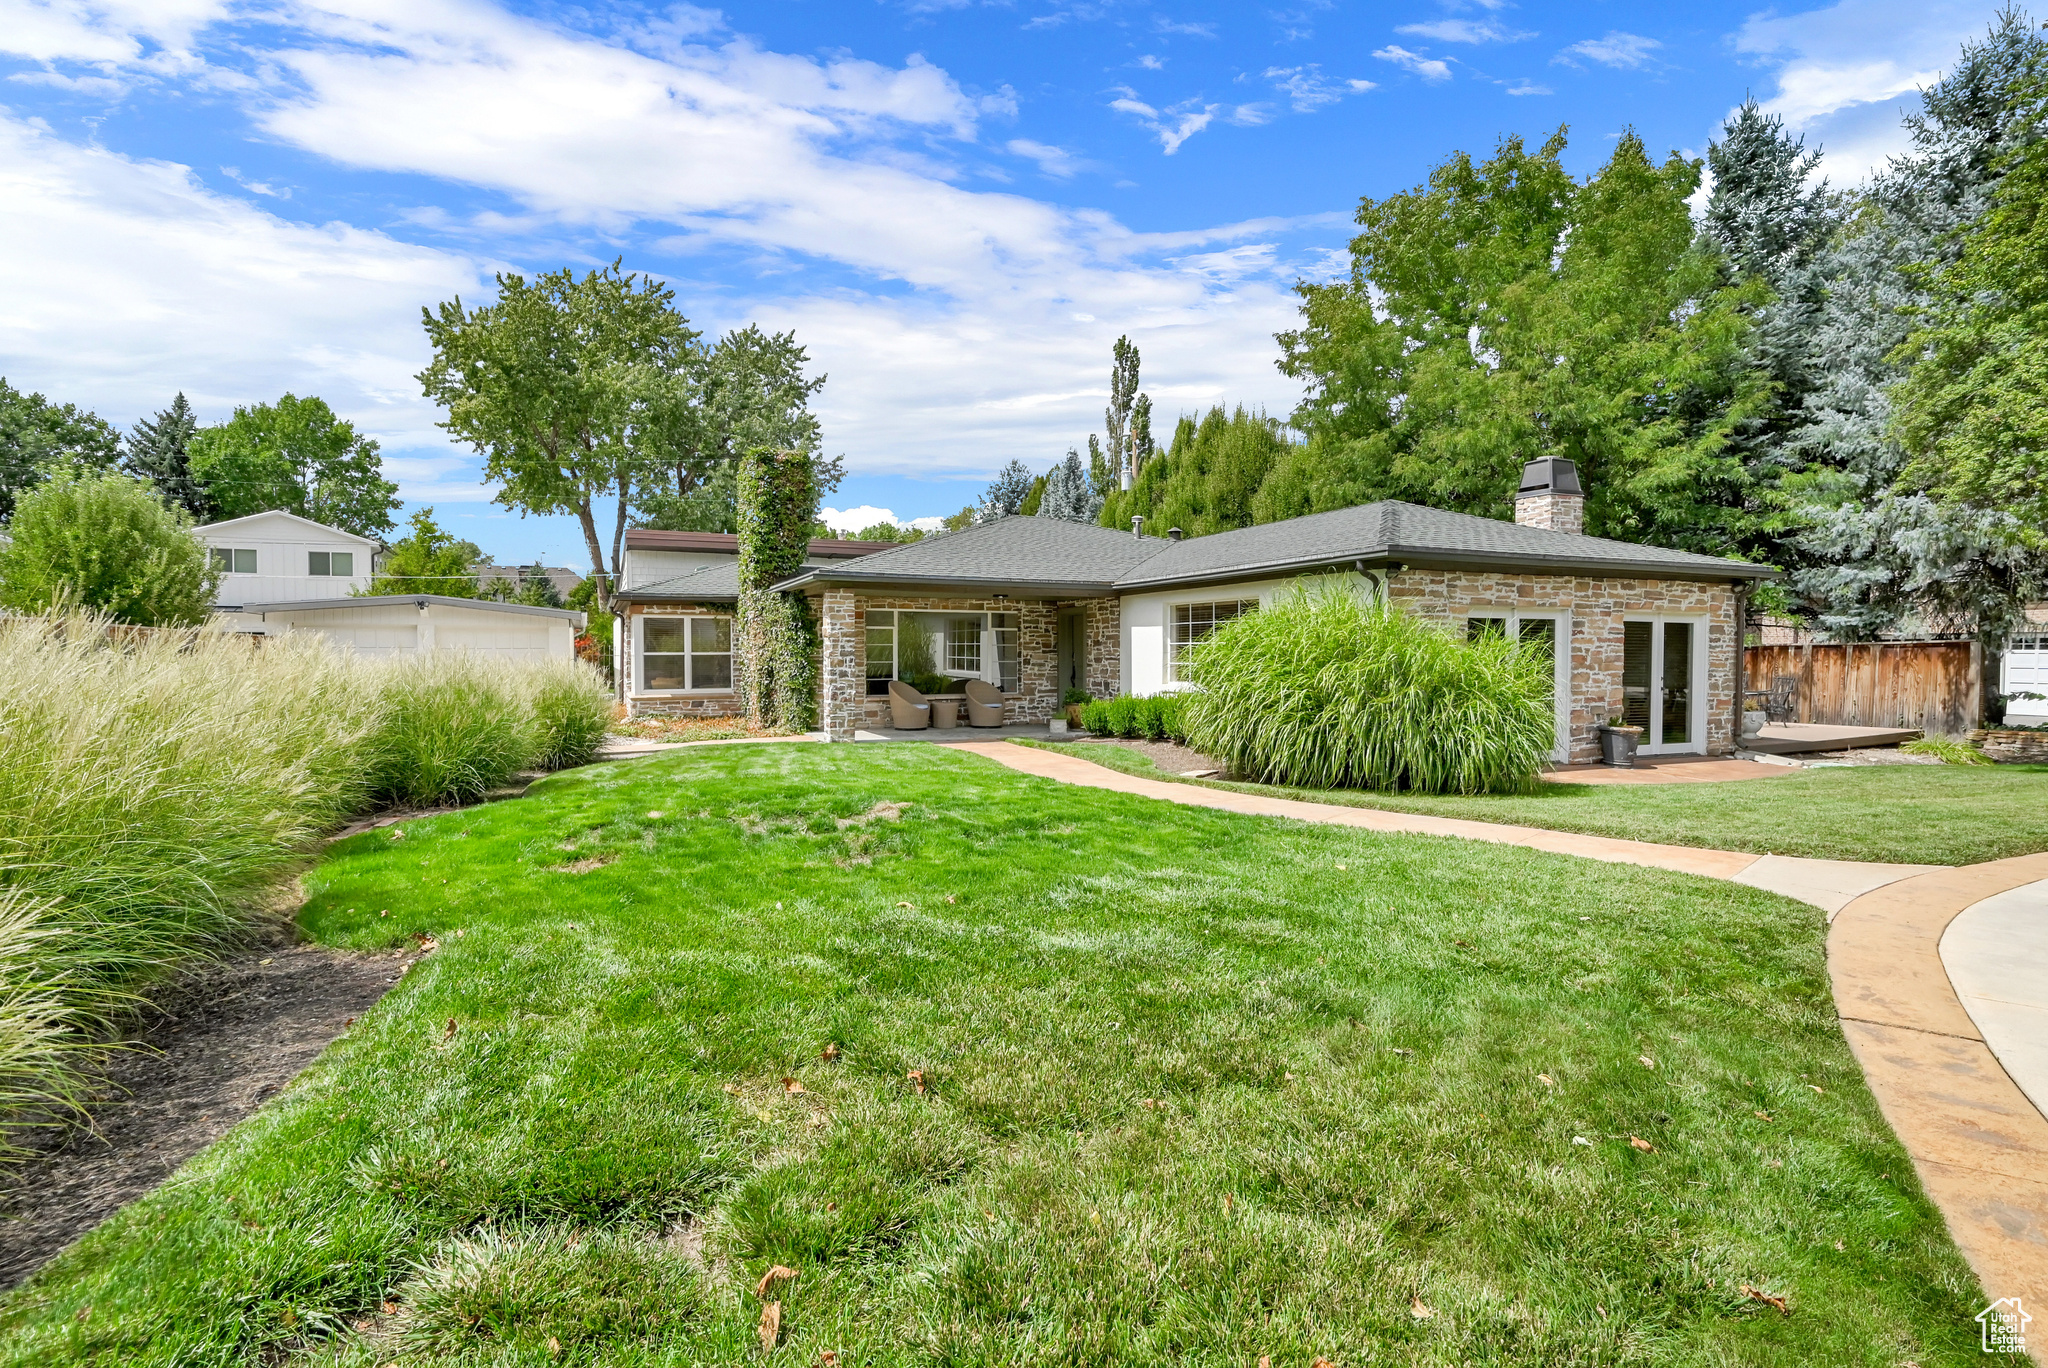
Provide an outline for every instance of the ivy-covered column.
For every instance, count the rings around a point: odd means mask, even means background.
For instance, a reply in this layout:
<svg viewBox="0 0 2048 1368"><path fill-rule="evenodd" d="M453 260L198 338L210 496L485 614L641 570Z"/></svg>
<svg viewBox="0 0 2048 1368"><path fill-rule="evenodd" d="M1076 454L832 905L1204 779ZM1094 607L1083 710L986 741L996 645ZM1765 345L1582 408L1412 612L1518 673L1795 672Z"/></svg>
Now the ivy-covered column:
<svg viewBox="0 0 2048 1368"><path fill-rule="evenodd" d="M771 587L801 572L819 497L810 457L803 450L756 450L743 454L737 475L738 569L741 588L738 599L735 685L750 724L779 730L800 731L813 725L818 683L816 641L805 601Z"/></svg>
<svg viewBox="0 0 2048 1368"><path fill-rule="evenodd" d="M851 741L858 726L865 689L865 664L855 593L850 589L829 589L823 594L821 617L822 635L821 654L823 726L830 741Z"/></svg>

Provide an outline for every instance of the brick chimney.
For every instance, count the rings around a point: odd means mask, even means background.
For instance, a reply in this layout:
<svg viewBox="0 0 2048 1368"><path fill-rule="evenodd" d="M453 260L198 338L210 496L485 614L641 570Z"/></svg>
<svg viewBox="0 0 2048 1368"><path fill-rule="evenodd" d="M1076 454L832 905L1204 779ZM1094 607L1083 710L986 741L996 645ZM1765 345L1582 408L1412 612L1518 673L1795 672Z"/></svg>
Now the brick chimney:
<svg viewBox="0 0 2048 1368"><path fill-rule="evenodd" d="M1528 463L1524 469L1515 503L1515 520L1518 525L1542 528L1581 535L1584 530L1584 499L1574 462L1564 458L1542 458Z"/></svg>

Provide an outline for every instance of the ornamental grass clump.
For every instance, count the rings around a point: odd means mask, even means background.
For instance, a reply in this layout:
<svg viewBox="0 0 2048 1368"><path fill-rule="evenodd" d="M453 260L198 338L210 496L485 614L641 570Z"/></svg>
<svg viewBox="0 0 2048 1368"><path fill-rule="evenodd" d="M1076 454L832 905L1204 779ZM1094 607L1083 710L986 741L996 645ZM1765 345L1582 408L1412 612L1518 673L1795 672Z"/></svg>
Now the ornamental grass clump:
<svg viewBox="0 0 2048 1368"><path fill-rule="evenodd" d="M1553 747L1552 663L1547 655L1490 634L1468 642L1382 601L1364 598L1338 585L1303 588L1224 626L1191 653L1194 692L1186 697L1184 726L1190 746L1225 762L1235 774L1261 782L1308 788L1352 788L1460 794L1527 791Z"/></svg>

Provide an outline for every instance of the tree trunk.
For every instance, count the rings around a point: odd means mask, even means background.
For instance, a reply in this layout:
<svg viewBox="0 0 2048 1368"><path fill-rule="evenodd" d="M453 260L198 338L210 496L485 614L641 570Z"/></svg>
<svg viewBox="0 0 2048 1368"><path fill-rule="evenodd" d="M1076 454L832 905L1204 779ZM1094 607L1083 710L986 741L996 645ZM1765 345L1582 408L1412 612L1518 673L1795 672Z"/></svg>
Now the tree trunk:
<svg viewBox="0 0 2048 1368"><path fill-rule="evenodd" d="M577 506L575 511L584 534L597 585L598 604L608 613L612 608L612 581L606 572L603 548L596 529L590 499L584 498Z"/></svg>

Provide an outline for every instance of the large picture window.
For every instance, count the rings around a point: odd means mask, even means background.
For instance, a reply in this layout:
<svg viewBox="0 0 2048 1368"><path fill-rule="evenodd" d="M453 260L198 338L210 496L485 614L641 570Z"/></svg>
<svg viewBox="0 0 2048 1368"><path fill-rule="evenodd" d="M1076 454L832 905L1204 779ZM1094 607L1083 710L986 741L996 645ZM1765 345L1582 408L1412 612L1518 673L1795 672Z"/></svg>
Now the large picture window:
<svg viewBox="0 0 2048 1368"><path fill-rule="evenodd" d="M640 620L640 689L649 692L725 692L732 688L731 618L722 616L674 617L642 616Z"/></svg>
<svg viewBox="0 0 2048 1368"><path fill-rule="evenodd" d="M1173 605L1171 612L1171 632L1167 673L1169 683L1186 682L1192 649L1213 634L1218 627L1258 608L1258 599L1246 599Z"/></svg>
<svg viewBox="0 0 2048 1368"><path fill-rule="evenodd" d="M1012 613L972 613L869 609L866 614L865 646L867 693L872 696L886 695L890 681L899 679L930 692L953 692L970 679L984 679L1008 693L1019 689L1019 615Z"/></svg>
<svg viewBox="0 0 2048 1368"><path fill-rule="evenodd" d="M309 572L311 576L353 576L353 552L308 551Z"/></svg>

